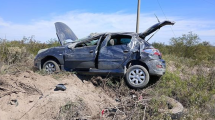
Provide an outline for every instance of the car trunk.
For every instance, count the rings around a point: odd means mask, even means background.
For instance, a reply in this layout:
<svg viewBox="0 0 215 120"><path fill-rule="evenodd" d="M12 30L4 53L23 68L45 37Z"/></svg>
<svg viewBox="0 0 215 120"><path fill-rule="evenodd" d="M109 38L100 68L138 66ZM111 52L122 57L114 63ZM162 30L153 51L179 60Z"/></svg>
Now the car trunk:
<svg viewBox="0 0 215 120"><path fill-rule="evenodd" d="M176 22L168 21L162 21L164 22L160 22L154 25L149 28L144 32L143 33L139 33L139 35L142 39L146 39L144 38L149 35L162 27L166 25L174 25L175 23Z"/></svg>

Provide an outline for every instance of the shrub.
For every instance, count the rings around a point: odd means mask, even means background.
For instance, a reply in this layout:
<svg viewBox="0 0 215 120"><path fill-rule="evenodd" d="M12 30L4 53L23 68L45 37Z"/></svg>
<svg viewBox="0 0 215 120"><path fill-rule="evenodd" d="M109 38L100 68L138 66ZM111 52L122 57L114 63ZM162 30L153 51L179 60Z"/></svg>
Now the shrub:
<svg viewBox="0 0 215 120"><path fill-rule="evenodd" d="M215 47L209 44L211 43L204 41L201 44L199 36L198 35L191 32L187 33L189 34L184 34L180 37L176 38L171 38L170 41L170 45L166 45L163 43L152 43L152 45L156 48L157 48L164 54L174 55L175 56L185 58L189 58L194 60L192 64L206 63L207 64L214 64L215 58Z"/></svg>
<svg viewBox="0 0 215 120"><path fill-rule="evenodd" d="M23 39L21 40L15 40L11 41L4 39L0 39L0 61L4 62L8 64L12 64L16 62L20 62L20 60L25 59L25 57L31 54L36 55L39 50L42 49L52 47L59 46L59 44L57 40L55 39L51 39L46 43L42 43L34 39L34 37L23 37Z"/></svg>

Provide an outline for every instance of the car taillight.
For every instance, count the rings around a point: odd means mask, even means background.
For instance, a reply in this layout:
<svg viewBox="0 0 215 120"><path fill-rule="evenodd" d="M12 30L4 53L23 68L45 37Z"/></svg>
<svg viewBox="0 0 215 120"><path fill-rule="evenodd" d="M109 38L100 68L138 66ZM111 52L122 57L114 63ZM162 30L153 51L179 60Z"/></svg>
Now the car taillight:
<svg viewBox="0 0 215 120"><path fill-rule="evenodd" d="M162 56L161 52L157 49L151 48L153 49L144 49L143 52L156 55L161 56Z"/></svg>

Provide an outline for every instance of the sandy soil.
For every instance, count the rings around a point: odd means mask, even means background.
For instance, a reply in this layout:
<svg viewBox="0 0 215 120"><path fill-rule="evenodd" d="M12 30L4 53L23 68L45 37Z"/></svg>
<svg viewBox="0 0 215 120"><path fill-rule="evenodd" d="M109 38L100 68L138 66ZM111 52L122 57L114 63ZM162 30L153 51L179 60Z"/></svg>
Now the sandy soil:
<svg viewBox="0 0 215 120"><path fill-rule="evenodd" d="M86 105L86 109L88 109L88 114L90 111L90 116L85 116L85 118L90 119L95 118L101 116L101 112L104 108L117 105L114 99L115 98L111 98L104 93L101 88L94 87L91 82L85 81L80 80L76 75L71 75L57 80L50 76L43 76L39 74L35 73L31 71L25 71L27 72L18 73L14 75L1 75L0 78L0 120L42 120L59 119L59 115L60 113L61 107L71 102L75 102L81 100ZM54 91L56 84L65 84L67 89L64 91Z"/></svg>

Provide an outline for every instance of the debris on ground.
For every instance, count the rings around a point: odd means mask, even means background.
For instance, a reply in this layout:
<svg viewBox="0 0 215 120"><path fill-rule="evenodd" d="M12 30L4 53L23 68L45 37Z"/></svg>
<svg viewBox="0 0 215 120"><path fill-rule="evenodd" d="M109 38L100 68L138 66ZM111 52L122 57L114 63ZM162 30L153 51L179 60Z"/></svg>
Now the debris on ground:
<svg viewBox="0 0 215 120"><path fill-rule="evenodd" d="M65 88L64 84L58 84L54 90L55 91L62 90L60 91L65 91L66 90L66 86Z"/></svg>

